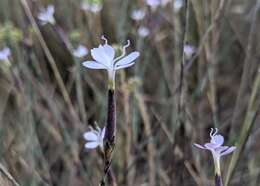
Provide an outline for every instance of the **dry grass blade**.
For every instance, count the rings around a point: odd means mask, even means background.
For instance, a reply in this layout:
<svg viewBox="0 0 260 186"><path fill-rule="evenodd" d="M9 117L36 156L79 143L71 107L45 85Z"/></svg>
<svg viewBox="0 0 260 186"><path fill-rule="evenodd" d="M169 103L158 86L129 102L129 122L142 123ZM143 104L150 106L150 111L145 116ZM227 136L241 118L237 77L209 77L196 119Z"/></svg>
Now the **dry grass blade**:
<svg viewBox="0 0 260 186"><path fill-rule="evenodd" d="M225 186L229 186L228 185L236 167L238 163L239 157L240 159L241 154L249 136L254 123L257 115L258 114L260 109L260 105L257 105L257 99L260 95L260 69L259 67L258 73L254 81L252 92L250 98L249 104L247 110L246 116L241 130L237 144L237 148L232 156L232 158L227 171L227 174L225 182Z"/></svg>
<svg viewBox="0 0 260 186"><path fill-rule="evenodd" d="M6 177L14 186L20 186L12 176L0 162L0 184L5 186L9 186L9 185L11 186L8 181L5 181L5 179ZM4 179L4 177L2 179L2 176L6 176L5 177Z"/></svg>

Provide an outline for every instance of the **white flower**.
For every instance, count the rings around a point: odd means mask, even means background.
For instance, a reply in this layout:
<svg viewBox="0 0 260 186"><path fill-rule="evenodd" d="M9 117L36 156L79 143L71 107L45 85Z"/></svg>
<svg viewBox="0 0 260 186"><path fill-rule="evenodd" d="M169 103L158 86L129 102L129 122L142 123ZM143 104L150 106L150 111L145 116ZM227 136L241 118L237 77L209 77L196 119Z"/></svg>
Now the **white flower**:
<svg viewBox="0 0 260 186"><path fill-rule="evenodd" d="M38 19L40 20L42 25L44 25L48 23L52 24L56 24L55 23L54 15L55 9L53 5L48 5L46 9L42 8L39 14L38 15Z"/></svg>
<svg viewBox="0 0 260 186"><path fill-rule="evenodd" d="M91 55L95 61L87 61L83 62L83 66L84 66L91 69L104 69L108 71L109 80L109 84L113 86L111 87L114 88L115 72L120 69L129 67L133 65L135 63L134 60L139 57L140 53L136 51L131 53L126 56L126 48L130 45L130 41L128 39L128 43L124 46L122 50L122 54L119 57L115 58L115 49L111 46L108 43L107 39L103 36L102 35L102 39L106 41L104 45L100 45L98 46L100 47L91 49Z"/></svg>
<svg viewBox="0 0 260 186"><path fill-rule="evenodd" d="M178 12L183 6L183 0L174 0L174 8L175 12Z"/></svg>
<svg viewBox="0 0 260 186"><path fill-rule="evenodd" d="M85 148L89 149L93 149L99 147L102 149L103 149L103 141L105 134L105 126L102 130L98 127L97 126L97 130L96 130L92 128L91 129L90 131L86 132L85 132L83 136L86 141L87 141L85 145Z"/></svg>
<svg viewBox="0 0 260 186"><path fill-rule="evenodd" d="M222 146L224 142L224 138L222 135L218 134L218 129L216 128L214 133L214 129L212 128L211 128L210 136L211 138L210 143L205 143L204 145L194 144L197 147L201 149L203 149L210 150L212 154L214 160L215 170L218 175L220 175L220 157L225 155L229 154L235 150L237 148L234 146L229 147L227 146Z"/></svg>
<svg viewBox="0 0 260 186"><path fill-rule="evenodd" d="M147 37L150 33L150 31L147 27L143 26L140 26L137 31L138 35L143 38Z"/></svg>
<svg viewBox="0 0 260 186"><path fill-rule="evenodd" d="M154 9L158 7L160 5L161 1L159 0L146 0L146 4L149 6L150 6Z"/></svg>
<svg viewBox="0 0 260 186"><path fill-rule="evenodd" d="M94 3L83 2L81 6L81 8L85 11L89 11L93 13L97 13L101 11L102 9L102 4Z"/></svg>
<svg viewBox="0 0 260 186"><path fill-rule="evenodd" d="M145 16L145 11L141 9L136 9L132 11L131 14L131 18L136 21L138 21L142 20Z"/></svg>
<svg viewBox="0 0 260 186"><path fill-rule="evenodd" d="M188 58L192 57L193 53L194 55L195 49L192 45L185 44L184 47L184 52L187 58Z"/></svg>
<svg viewBox="0 0 260 186"><path fill-rule="evenodd" d="M73 51L73 55L78 58L81 58L87 55L88 54L88 50L85 46L81 45L80 45L75 49Z"/></svg>
<svg viewBox="0 0 260 186"><path fill-rule="evenodd" d="M9 48L6 47L0 51L0 61L8 61L8 57L10 56L11 52Z"/></svg>

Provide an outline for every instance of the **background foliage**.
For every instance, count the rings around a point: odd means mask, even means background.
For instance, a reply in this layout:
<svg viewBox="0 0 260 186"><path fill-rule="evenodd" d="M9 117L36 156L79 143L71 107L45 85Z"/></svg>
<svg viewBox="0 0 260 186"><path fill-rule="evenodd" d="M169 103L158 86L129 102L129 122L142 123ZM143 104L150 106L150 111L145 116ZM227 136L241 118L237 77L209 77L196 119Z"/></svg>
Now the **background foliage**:
<svg viewBox="0 0 260 186"><path fill-rule="evenodd" d="M172 2L153 11L141 0L109 0L94 2L103 4L103 9L97 13L82 11L80 0L27 0L31 12L38 25L31 25L31 16L25 13L26 7L23 0L0 0L0 48L7 46L13 51L9 62L0 62L0 163L19 184L27 186L54 185L70 186L97 185L102 175L102 158L98 151L85 151L82 134L97 122L99 126L103 126L106 118L106 72L83 69L79 60L73 58L70 51L81 43L90 49L99 45L101 35L105 34L111 44L118 47L126 43L127 38L131 40L131 50L139 50L142 54L134 66L117 74L117 87L118 135L113 164L113 168L119 185L147 185L151 186L164 185L181 185L185 186L200 185L213 185L214 172L212 158L209 152L201 152L192 146L194 142L203 143L209 140L210 127L218 127L225 138L228 145L235 144L241 147L241 153L236 154L239 160L229 185L237 185L260 186L260 129L258 112L260 100L259 80L260 38L259 0L240 0L232 1L206 0L189 0L186 12L184 7L175 13ZM41 7L45 7L50 3L55 5L55 13L56 25L43 25L38 24L37 15ZM193 58L182 60L182 43L190 44L197 48ZM137 8L146 9L146 17L140 22L133 21L130 17L131 11ZM141 24L150 28L150 35L145 38L139 36L136 31ZM222 169L224 178L230 168L231 155L222 159ZM1 185L12 185L2 170L0 176ZM41 42L37 27L44 38ZM237 162L233 156L232 166ZM59 74L62 79L56 81ZM89 54L85 59L92 59ZM63 90L61 84L66 85ZM47 44L44 49L43 43Z"/></svg>

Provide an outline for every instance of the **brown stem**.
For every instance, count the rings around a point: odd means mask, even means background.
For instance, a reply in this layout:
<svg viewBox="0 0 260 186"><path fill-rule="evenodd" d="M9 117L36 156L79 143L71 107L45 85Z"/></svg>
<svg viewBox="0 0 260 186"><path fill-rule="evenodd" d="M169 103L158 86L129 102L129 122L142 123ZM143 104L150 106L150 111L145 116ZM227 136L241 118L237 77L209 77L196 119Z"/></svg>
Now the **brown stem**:
<svg viewBox="0 0 260 186"><path fill-rule="evenodd" d="M115 92L113 89L109 89L108 92L108 105L107 120L105 133L104 140L104 159L105 163L104 170L104 179L107 175L108 177L109 186L110 185L116 185L115 177L114 176L111 168L110 167L112 158L112 154L115 146L116 130L116 109L115 96Z"/></svg>
<svg viewBox="0 0 260 186"><path fill-rule="evenodd" d="M216 174L215 177L215 186L223 186L222 180L220 175Z"/></svg>

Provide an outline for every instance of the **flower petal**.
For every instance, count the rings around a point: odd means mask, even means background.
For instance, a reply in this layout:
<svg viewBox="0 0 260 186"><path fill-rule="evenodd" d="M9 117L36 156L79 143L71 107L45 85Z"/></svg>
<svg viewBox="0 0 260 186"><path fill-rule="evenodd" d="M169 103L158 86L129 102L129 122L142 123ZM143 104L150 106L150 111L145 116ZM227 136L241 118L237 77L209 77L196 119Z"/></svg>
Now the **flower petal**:
<svg viewBox="0 0 260 186"><path fill-rule="evenodd" d="M96 148L99 144L98 142L88 142L85 144L85 148L92 149Z"/></svg>
<svg viewBox="0 0 260 186"><path fill-rule="evenodd" d="M49 15L47 15L47 14L43 12L38 14L38 19L42 21L48 21Z"/></svg>
<svg viewBox="0 0 260 186"><path fill-rule="evenodd" d="M80 45L74 50L73 51L73 55L76 57L81 58L87 55L88 54L88 50L85 46L81 45Z"/></svg>
<svg viewBox="0 0 260 186"><path fill-rule="evenodd" d="M99 63L95 61L86 61L82 63L83 65L84 66L91 69L107 69L107 67L102 64Z"/></svg>
<svg viewBox="0 0 260 186"><path fill-rule="evenodd" d="M104 127L102 130L101 135L102 141L104 139L105 135L106 128Z"/></svg>
<svg viewBox="0 0 260 186"><path fill-rule="evenodd" d="M219 147L218 147L214 150L219 153L223 152L229 148L228 146L221 146Z"/></svg>
<svg viewBox="0 0 260 186"><path fill-rule="evenodd" d="M54 7L54 5L49 5L48 4L47 9L48 14L53 14L55 10Z"/></svg>
<svg viewBox="0 0 260 186"><path fill-rule="evenodd" d="M101 45L97 48L93 48L91 51L91 55L93 59L109 68L111 68L111 64L113 59L112 60L110 55L108 55L108 51L105 51L104 47ZM107 50L109 50L108 47Z"/></svg>
<svg viewBox="0 0 260 186"><path fill-rule="evenodd" d="M215 148L219 147L219 145L214 143L207 143L204 145L207 149L211 150L215 150Z"/></svg>
<svg viewBox="0 0 260 186"><path fill-rule="evenodd" d="M194 147L195 145L197 148L204 149L208 149L203 146L199 144L194 143Z"/></svg>
<svg viewBox="0 0 260 186"><path fill-rule="evenodd" d="M230 147L225 151L220 154L221 156L226 155L234 151L236 148L235 146L232 146Z"/></svg>
<svg viewBox="0 0 260 186"><path fill-rule="evenodd" d="M87 132L85 132L83 136L85 140L90 141L97 141L98 139L97 133L96 135L95 132L91 131Z"/></svg>
<svg viewBox="0 0 260 186"><path fill-rule="evenodd" d="M211 139L211 141L209 142L217 144L219 146L221 146L224 142L224 137L221 135L214 135Z"/></svg>
<svg viewBox="0 0 260 186"><path fill-rule="evenodd" d="M134 64L133 60L134 61L137 57L138 58L140 54L139 52L133 52L131 53L122 59L115 63L115 69L117 70L119 69L128 67Z"/></svg>
<svg viewBox="0 0 260 186"><path fill-rule="evenodd" d="M0 60L7 60L9 55L11 54L11 52L9 48L5 47L4 49L0 51Z"/></svg>
<svg viewBox="0 0 260 186"><path fill-rule="evenodd" d="M109 58L110 61L114 61L113 60L115 56L115 52L114 48L107 44L103 45L103 48L105 53Z"/></svg>

